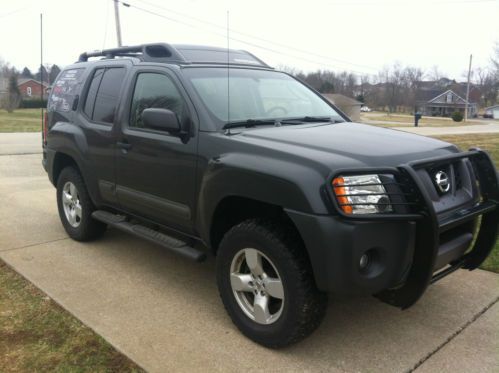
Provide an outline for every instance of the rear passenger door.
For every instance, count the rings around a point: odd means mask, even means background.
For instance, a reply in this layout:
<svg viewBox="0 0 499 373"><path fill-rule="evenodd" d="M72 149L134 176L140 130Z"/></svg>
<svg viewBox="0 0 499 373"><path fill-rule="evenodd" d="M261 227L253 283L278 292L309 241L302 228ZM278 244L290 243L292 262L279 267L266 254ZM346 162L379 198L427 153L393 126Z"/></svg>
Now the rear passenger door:
<svg viewBox="0 0 499 373"><path fill-rule="evenodd" d="M192 105L176 76L167 69L157 68L137 68L134 74L128 95L127 114L123 118L118 146L122 148L117 151L117 179L116 190L120 204L125 210L150 219L161 224L189 233L192 231L192 219L195 206L195 179L197 159L196 116ZM167 132L145 128L142 119L142 112L148 108L162 108L171 110L176 114L183 128L190 128L191 136L185 141Z"/></svg>
<svg viewBox="0 0 499 373"><path fill-rule="evenodd" d="M116 179L115 168L116 130L113 126L116 121L122 90L127 73L127 67L118 65L98 66L91 72L86 84L84 97L79 115L87 142L86 161L92 183L91 187L95 187L99 192L97 197L101 197L97 204L104 204L117 205L117 199L114 191Z"/></svg>

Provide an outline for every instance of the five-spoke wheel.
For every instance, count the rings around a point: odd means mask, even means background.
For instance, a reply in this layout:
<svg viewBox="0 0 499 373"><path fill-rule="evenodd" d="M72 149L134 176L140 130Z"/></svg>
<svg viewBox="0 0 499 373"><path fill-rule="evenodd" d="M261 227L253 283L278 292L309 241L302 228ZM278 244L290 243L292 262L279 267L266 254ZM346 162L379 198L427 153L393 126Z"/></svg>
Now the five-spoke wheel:
<svg viewBox="0 0 499 373"><path fill-rule="evenodd" d="M270 324L276 321L281 315L284 303L284 291L282 282L278 272L273 262L258 249L247 248L240 251L234 257L231 265L230 278L231 286L238 304L246 315L251 319L260 324Z"/></svg>
<svg viewBox="0 0 499 373"><path fill-rule="evenodd" d="M75 228L78 227L81 222L82 214L82 208L81 206L77 188L75 186L72 182L69 181L64 184L63 190L61 195L64 211L66 218L71 226Z"/></svg>
<svg viewBox="0 0 499 373"><path fill-rule="evenodd" d="M296 231L293 227L278 221L262 219L249 219L234 226L225 235L217 251L217 280L220 294L225 307L236 326L248 337L256 342L269 347L282 347L296 342L310 334L320 323L325 313L327 298L325 294L317 290L305 250Z"/></svg>
<svg viewBox="0 0 499 373"><path fill-rule="evenodd" d="M105 233L106 225L93 219L91 215L95 208L89 196L84 182L82 177L76 168L69 166L62 170L57 180L57 198L59 214L62 223L66 231L71 238L80 241L86 241L94 239Z"/></svg>

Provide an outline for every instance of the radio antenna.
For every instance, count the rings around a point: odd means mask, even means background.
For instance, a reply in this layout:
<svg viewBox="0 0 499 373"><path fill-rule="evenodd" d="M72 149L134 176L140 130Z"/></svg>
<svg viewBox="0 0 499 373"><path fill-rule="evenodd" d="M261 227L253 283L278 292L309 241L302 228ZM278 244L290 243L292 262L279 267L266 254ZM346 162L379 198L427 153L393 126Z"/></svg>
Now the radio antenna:
<svg viewBox="0 0 499 373"><path fill-rule="evenodd" d="M227 28L226 32L227 36L227 123L231 122L230 121L230 73L229 69L230 57L229 45L230 41L229 36L229 10L227 10L226 21ZM230 127L227 132L228 135L230 135Z"/></svg>
<svg viewBox="0 0 499 373"><path fill-rule="evenodd" d="M43 75L43 15L44 14L40 13L40 88L41 110L41 123L42 135L43 137L44 125L44 103L43 105L44 97L44 87L43 82L45 78Z"/></svg>

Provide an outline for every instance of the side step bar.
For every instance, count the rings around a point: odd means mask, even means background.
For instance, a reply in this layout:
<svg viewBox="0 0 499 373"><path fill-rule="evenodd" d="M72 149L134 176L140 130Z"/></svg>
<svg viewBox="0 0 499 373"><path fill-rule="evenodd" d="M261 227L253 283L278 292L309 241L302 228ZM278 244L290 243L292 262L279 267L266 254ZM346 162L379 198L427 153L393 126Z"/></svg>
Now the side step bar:
<svg viewBox="0 0 499 373"><path fill-rule="evenodd" d="M202 251L187 245L187 243L142 225L131 223L126 220L126 216L115 214L102 210L97 210L92 213L92 218L118 229L157 244L163 247L192 260L199 262L206 260L206 254Z"/></svg>

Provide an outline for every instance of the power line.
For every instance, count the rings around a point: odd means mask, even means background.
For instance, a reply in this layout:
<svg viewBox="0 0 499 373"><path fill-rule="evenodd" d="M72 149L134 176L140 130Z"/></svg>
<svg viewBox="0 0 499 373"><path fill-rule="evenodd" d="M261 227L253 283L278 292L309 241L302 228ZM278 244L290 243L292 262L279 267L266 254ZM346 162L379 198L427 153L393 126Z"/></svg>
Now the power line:
<svg viewBox="0 0 499 373"><path fill-rule="evenodd" d="M238 38L230 37L230 40L236 41L241 43L247 45L263 50L267 51L274 54L283 55L314 64L325 67L332 68L334 65L327 65L323 63L319 62L315 60L309 59L299 56L269 48L264 46L244 40ZM199 27L195 25L170 17L164 15L123 1L121 0L116 0L125 6L130 8L134 8L140 11L177 23L196 29L199 29ZM346 68L342 68L334 67L335 69L340 70L345 70L361 75L374 75L376 74ZM228 37L226 35L210 30L211 33L225 39Z"/></svg>
<svg viewBox="0 0 499 373"><path fill-rule="evenodd" d="M336 61L334 62L345 64L362 68L366 68L374 71L378 71L380 67L375 67L367 65L355 63L348 61L336 58L329 57L308 51L289 45L273 41L236 30L231 28L229 32L264 42L265 43L277 46L291 50L311 56L319 57L328 61ZM183 17L200 22L219 29L225 29L224 27L214 23L173 10L145 0L133 0L141 3L146 4Z"/></svg>
<svg viewBox="0 0 499 373"><path fill-rule="evenodd" d="M433 1L421 1L409 3L404 1L397 0L367 1L368 0L361 1L337 2L324 0L328 5L339 6L370 6L391 5L389 6L397 5L406 7L411 5L419 7L427 5L428 6L434 6L450 4L468 4L489 3L498 2L499 0L455 0Z"/></svg>
<svg viewBox="0 0 499 373"><path fill-rule="evenodd" d="M0 14L0 18L4 18L18 13L29 9L29 6L27 6L2 14Z"/></svg>

